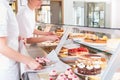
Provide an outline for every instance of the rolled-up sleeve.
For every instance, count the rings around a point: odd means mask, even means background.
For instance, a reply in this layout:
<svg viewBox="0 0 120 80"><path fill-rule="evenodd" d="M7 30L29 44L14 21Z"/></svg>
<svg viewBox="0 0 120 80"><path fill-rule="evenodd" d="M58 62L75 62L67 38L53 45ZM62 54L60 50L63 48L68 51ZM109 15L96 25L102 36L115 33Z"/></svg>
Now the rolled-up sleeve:
<svg viewBox="0 0 120 80"><path fill-rule="evenodd" d="M8 36L7 35L7 8L2 4L0 4L0 37Z"/></svg>

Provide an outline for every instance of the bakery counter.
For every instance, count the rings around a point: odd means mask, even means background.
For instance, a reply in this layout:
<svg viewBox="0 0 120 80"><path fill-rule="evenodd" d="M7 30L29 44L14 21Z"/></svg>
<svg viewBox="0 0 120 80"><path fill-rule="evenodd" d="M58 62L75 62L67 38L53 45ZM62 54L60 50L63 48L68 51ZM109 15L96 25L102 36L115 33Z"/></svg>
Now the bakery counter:
<svg viewBox="0 0 120 80"><path fill-rule="evenodd" d="M21 41L20 45L21 49L20 52L24 54L22 55L31 56L33 58L46 56L47 54L47 52L43 50L40 46L41 45L33 44L32 45L28 44L24 45ZM21 75L24 73L28 71L29 70L25 67L27 66L21 63L20 66L20 74L21 72L20 76Z"/></svg>
<svg viewBox="0 0 120 80"><path fill-rule="evenodd" d="M53 49L48 55L43 49L41 49L39 45L28 45L27 44L26 49L28 52L29 53L25 55L28 55L34 58L38 56L42 56L41 57L46 55L48 59L49 58L52 62L53 60L54 64L47 66L42 70L40 70L36 71L27 69L25 65L22 64L21 66L21 70L22 74L21 72L22 77L22 80L49 80L49 72L52 70L57 70L59 72L65 72L65 69L66 71L69 67L70 69L70 66L60 61L57 55ZM94 80L95 77L91 77L88 79L93 80ZM84 79L89 80L87 79L83 77L81 77L83 78L79 80L86 80Z"/></svg>
<svg viewBox="0 0 120 80"><path fill-rule="evenodd" d="M26 45L26 47L25 47L27 52L29 52L23 55L27 55L30 56L34 58L38 56L43 57L41 56L46 56L46 58L50 60L50 64L45 65L43 69L41 70L31 70L26 67L26 65L22 64L20 64L20 68L22 77L21 76L22 80L40 80L41 78L41 76L43 80L49 80L48 77L43 77L44 76L48 75L48 73L52 70L56 70L58 72L63 72L69 68L70 68L70 66L66 64L59 60L59 59L55 51L53 50L48 54L42 49L41 49L39 45ZM48 78L47 79L43 79L44 78Z"/></svg>

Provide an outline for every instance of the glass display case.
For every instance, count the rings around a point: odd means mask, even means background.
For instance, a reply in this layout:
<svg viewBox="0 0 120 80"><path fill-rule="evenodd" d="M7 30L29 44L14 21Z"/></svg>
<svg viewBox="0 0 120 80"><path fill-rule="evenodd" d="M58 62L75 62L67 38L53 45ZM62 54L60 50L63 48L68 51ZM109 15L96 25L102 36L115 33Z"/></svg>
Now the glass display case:
<svg viewBox="0 0 120 80"><path fill-rule="evenodd" d="M73 24L82 26L97 27L105 27L106 21L105 20L106 10L108 10L106 6L107 6L105 2L86 2L78 1L74 1L73 4L74 11L74 15L75 21L74 19L75 23Z"/></svg>
<svg viewBox="0 0 120 80"><path fill-rule="evenodd" d="M35 25L38 26L38 29L45 32L52 32L58 36L59 36L60 39L63 35L65 31L64 32L65 27L62 25L49 24L47 23L48 24L43 23L39 23ZM39 47L40 45L45 51L46 52L48 53L54 49L55 49L59 42L60 41L56 41L52 42L50 41L47 41L39 43ZM39 35L38 37L40 37Z"/></svg>
<svg viewBox="0 0 120 80"><path fill-rule="evenodd" d="M119 64L120 64L119 60L120 54L120 37L119 32L120 34L120 29L101 28L94 28L82 26L63 25L57 25L51 24L51 26L50 31L54 31L58 28L54 28L56 27L64 29L64 30L63 36L61 37L60 41L57 45L57 46L54 50L54 52L51 51L48 55L50 54L51 56L51 58L56 58L63 62L65 64L69 65L76 75L77 74L81 79L82 80L111 80L117 68L119 68ZM30 73L24 73L28 75L32 75L35 76L39 73L41 73L41 71L34 71ZM47 66L49 69L55 69L56 65L57 67L61 67L55 64L53 68L50 67L52 66ZM64 68L60 68L62 69L67 67L63 66L61 66ZM58 30L58 32L61 31L59 32L63 31L63 30ZM54 54L58 55L56 57L53 57L56 55ZM45 24L46 26L49 24ZM31 77L29 76L28 76L26 77ZM26 79L25 79L23 80L28 80ZM47 75L48 77L48 72ZM57 63L59 63L58 61ZM35 79L37 80L37 78ZM30 80L32 80L31 78Z"/></svg>
<svg viewBox="0 0 120 80"><path fill-rule="evenodd" d="M85 79L86 80L111 80L113 75L118 67L120 67L119 64L120 62L118 61L120 56L119 57L120 40L120 36L118 35L120 31L120 29L116 29L100 28L96 28L82 27L68 26L69 29L63 37L65 37L63 40L61 39L62 40L60 44L65 43L62 46L58 45L56 49L57 49L56 52L58 52L58 55L61 60L66 63L72 66L72 67L77 69L78 70L74 72L77 74L83 77L83 80ZM101 71L98 75L95 71L95 75L94 72L95 68L94 63L94 61L93 57L97 59L96 55L99 56L97 55L101 56L102 55L101 59L104 64L103 63L101 67ZM92 61L91 60L90 61L91 57L86 56L88 57L83 58L83 55L87 55L92 56ZM90 69L87 72L87 68L88 64ZM81 66L85 68L80 69L79 67ZM90 68L94 67L92 71L92 69ZM81 62L80 63L80 64L77 63ZM83 65L84 62L85 65ZM91 63L92 63L94 64L90 64ZM82 71L77 71L80 70ZM66 37L64 36L68 36ZM82 59L81 57L82 55ZM103 68L104 66L104 70ZM63 52L64 51L66 52ZM83 60L83 63L82 62ZM90 66L91 65L93 66Z"/></svg>

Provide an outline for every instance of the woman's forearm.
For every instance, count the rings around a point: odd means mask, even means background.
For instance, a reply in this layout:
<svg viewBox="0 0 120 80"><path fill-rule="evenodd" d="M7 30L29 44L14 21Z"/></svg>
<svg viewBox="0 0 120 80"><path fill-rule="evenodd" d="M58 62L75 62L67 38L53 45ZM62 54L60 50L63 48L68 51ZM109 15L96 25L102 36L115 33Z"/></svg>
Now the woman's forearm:
<svg viewBox="0 0 120 80"><path fill-rule="evenodd" d="M43 31L42 31L35 29L33 34L40 35L45 35L47 34Z"/></svg>
<svg viewBox="0 0 120 80"><path fill-rule="evenodd" d="M21 62L25 64L29 64L27 63L33 58L31 58L27 56L25 56L14 50L13 49L6 46L2 46L1 48L0 46L0 53L3 53L1 54L9 58L10 59L15 60L13 61Z"/></svg>
<svg viewBox="0 0 120 80"><path fill-rule="evenodd" d="M44 37L35 37L31 38L27 38L26 42L30 44L31 43L38 43L43 42L48 40L48 38Z"/></svg>

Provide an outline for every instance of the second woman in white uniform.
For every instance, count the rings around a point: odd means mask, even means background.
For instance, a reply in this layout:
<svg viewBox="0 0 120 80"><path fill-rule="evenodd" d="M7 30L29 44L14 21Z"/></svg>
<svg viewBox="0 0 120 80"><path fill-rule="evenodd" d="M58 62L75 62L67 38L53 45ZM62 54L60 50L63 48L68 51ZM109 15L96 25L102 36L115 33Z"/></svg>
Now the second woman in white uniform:
<svg viewBox="0 0 120 80"><path fill-rule="evenodd" d="M28 4L24 7L26 8L24 8L18 12L17 16L18 24L19 24L20 36L24 37L25 38L26 38L27 43L37 43L45 41L55 41L60 39L55 35L50 32L43 32L36 29L35 28L35 23L36 25L35 18L35 9L39 9L41 7L42 1L43 0L28 0ZM45 35L42 37L34 37L33 34L41 35Z"/></svg>
<svg viewBox="0 0 120 80"><path fill-rule="evenodd" d="M20 62L25 64L31 69L40 69L43 67L33 59L30 57L25 56L20 54L21 53L16 52L18 51L18 34L19 36L18 24L16 20L15 16L10 6L9 5L9 0L0 0L0 80L19 80L19 75L18 62Z"/></svg>

